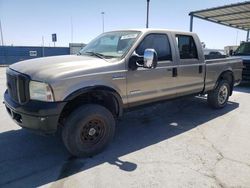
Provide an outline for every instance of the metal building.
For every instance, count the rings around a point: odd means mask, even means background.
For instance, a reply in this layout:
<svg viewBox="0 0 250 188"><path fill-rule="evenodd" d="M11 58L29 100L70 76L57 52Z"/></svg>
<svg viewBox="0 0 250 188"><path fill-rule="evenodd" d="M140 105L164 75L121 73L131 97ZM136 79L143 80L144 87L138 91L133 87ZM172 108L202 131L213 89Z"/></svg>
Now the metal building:
<svg viewBox="0 0 250 188"><path fill-rule="evenodd" d="M68 47L46 47L26 46L0 46L0 65L6 65L14 63L20 61L34 58L50 56L61 55L66 55L70 54L70 48Z"/></svg>

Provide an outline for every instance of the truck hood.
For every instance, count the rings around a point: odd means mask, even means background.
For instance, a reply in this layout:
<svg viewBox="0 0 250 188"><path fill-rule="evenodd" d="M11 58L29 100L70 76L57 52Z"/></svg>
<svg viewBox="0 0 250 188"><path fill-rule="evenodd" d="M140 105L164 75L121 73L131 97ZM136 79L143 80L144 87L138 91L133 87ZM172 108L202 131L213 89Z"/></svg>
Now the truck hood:
<svg viewBox="0 0 250 188"><path fill-rule="evenodd" d="M99 68L109 66L113 64L111 63L99 58L94 57L90 56L70 55L64 55L62 56L55 56L51 57L39 58L28 60L22 61L11 65L10 68L18 72L23 73L31 77L31 79L41 81L48 81L52 79L59 78L64 78L67 76L77 75L77 73L81 73L82 74L88 70L88 74L94 73L98 71L100 71Z"/></svg>

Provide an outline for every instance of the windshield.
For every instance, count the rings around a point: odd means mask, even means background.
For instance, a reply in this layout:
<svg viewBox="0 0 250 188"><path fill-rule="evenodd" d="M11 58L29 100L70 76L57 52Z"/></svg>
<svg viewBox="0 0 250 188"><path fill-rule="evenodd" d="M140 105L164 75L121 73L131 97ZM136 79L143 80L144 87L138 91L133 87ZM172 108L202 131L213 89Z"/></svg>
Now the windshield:
<svg viewBox="0 0 250 188"><path fill-rule="evenodd" d="M126 54L127 52L133 44L138 36L140 32L136 31L116 31L114 32L110 32L102 34L93 40L81 50L80 50L79 54L82 55L93 55L105 58L119 58Z"/></svg>
<svg viewBox="0 0 250 188"><path fill-rule="evenodd" d="M235 52L234 55L250 55L250 43L242 43Z"/></svg>

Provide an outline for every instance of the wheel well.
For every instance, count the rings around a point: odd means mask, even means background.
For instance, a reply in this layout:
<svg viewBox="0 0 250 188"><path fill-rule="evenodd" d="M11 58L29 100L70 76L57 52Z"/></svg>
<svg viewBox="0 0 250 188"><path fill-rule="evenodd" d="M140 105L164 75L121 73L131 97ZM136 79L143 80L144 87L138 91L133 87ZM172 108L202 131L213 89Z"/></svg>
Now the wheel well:
<svg viewBox="0 0 250 188"><path fill-rule="evenodd" d="M219 82L219 81L223 80L227 80L229 82L230 86L230 95L232 95L233 88L234 84L234 79L233 72L231 71L226 71L222 73L220 74L222 75L220 75L216 85L217 87L217 85Z"/></svg>
<svg viewBox="0 0 250 188"><path fill-rule="evenodd" d="M87 104L98 104L103 106L107 108L113 115L116 118L120 116L121 116L122 112L121 103L117 97L113 92L109 91L101 90L97 89L93 89L85 92L76 96L72 99L68 101L68 102L63 109L59 119L59 124L63 124L67 117L76 109L82 105Z"/></svg>

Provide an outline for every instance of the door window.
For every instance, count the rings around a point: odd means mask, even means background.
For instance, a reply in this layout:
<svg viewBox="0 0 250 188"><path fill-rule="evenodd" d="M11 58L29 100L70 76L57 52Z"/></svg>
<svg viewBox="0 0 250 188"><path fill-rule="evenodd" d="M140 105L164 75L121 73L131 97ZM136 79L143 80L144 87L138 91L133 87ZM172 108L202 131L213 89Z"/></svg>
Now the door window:
<svg viewBox="0 0 250 188"><path fill-rule="evenodd" d="M177 43L179 51L180 57L180 59L191 59L195 58L197 59L198 57L197 50L194 40L192 36L181 35L177 35L176 38Z"/></svg>
<svg viewBox="0 0 250 188"><path fill-rule="evenodd" d="M138 47L137 46L136 52L138 55L143 56L145 49L146 49L150 48L155 50L157 53L158 57L158 61L171 60L172 60L172 56L169 41L167 35L163 34L148 34L143 40Z"/></svg>

